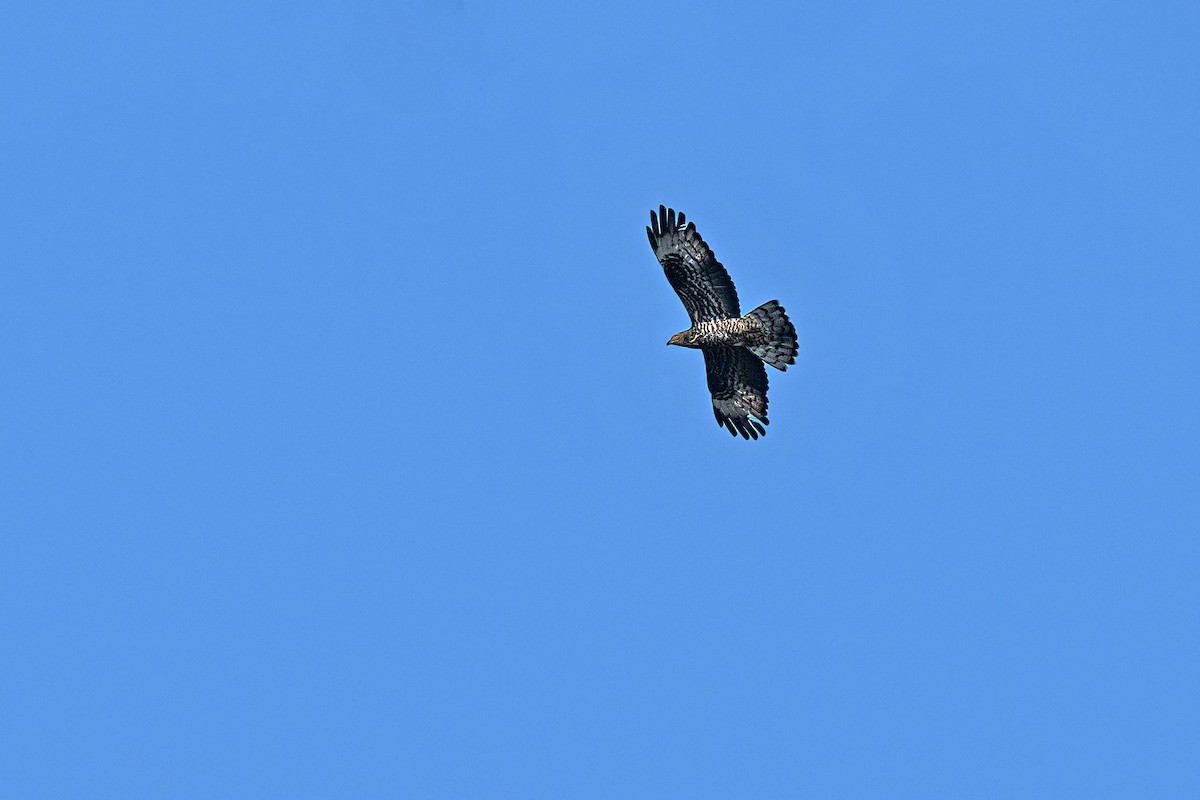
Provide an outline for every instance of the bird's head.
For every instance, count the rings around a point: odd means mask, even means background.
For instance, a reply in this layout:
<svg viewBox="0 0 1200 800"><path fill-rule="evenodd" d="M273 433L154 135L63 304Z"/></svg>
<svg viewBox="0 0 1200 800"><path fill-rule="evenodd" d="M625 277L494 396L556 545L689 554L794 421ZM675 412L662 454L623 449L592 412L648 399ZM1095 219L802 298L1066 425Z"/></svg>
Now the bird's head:
<svg viewBox="0 0 1200 800"><path fill-rule="evenodd" d="M666 345L675 345L685 347L692 346L693 342L692 338L691 331L682 331L671 336Z"/></svg>

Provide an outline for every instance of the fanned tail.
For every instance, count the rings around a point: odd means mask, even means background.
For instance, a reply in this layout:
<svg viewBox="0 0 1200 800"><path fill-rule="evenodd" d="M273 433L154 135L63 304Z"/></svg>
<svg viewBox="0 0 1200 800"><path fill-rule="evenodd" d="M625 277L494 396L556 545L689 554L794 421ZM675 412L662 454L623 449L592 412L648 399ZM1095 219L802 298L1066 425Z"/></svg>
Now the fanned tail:
<svg viewBox="0 0 1200 800"><path fill-rule="evenodd" d="M794 364L798 349L798 341L795 328L787 316L783 307L774 299L765 303L746 314L744 318L753 320L769 332L766 343L747 348L767 364L784 372L789 364Z"/></svg>

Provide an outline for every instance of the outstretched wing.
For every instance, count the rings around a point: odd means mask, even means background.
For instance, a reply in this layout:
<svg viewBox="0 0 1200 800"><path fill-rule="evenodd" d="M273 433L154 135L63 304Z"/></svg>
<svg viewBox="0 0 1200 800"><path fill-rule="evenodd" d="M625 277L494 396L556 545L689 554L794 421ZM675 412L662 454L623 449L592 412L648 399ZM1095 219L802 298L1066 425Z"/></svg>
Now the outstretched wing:
<svg viewBox="0 0 1200 800"><path fill-rule="evenodd" d="M764 364L760 359L744 347L706 347L702 348L705 358L708 386L711 393L715 417L719 425L728 429L731 434L755 439L766 432L763 426L769 424L767 417L767 398L768 380Z"/></svg>
<svg viewBox="0 0 1200 800"><path fill-rule="evenodd" d="M694 223L685 223L685 214L660 206L658 215L651 211L651 226L647 226L649 241L670 283L681 299L694 327L697 323L741 316L737 292L726 270L697 232Z"/></svg>

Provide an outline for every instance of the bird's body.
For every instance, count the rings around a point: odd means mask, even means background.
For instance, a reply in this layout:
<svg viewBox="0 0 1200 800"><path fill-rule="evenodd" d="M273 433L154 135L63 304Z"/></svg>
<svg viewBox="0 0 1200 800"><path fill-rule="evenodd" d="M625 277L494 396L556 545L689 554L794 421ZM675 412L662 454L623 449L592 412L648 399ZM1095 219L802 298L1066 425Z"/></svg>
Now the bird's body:
<svg viewBox="0 0 1200 800"><path fill-rule="evenodd" d="M769 330L744 317L733 317L725 319L701 322L685 331L675 335L668 343L698 349L713 346L749 346L763 344L769 336Z"/></svg>
<svg viewBox="0 0 1200 800"><path fill-rule="evenodd" d="M685 223L685 214L660 206L658 216L651 210L651 226L646 227L650 243L668 279L686 308L693 326L673 336L667 343L701 350L705 356L707 376L716 420L732 434L755 439L766 432L768 383L764 363L782 370L796 361L797 339L794 327L779 302L771 300L743 316L735 288L727 272L697 232L694 223Z"/></svg>

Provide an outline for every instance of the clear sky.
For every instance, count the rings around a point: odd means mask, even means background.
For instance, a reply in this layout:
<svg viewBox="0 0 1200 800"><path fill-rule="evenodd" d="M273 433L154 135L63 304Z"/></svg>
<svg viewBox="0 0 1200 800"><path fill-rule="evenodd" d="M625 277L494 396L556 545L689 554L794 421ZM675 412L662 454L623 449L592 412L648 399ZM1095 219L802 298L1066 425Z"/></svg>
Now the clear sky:
<svg viewBox="0 0 1200 800"><path fill-rule="evenodd" d="M15 4L0 23L0 796L15 798L1194 798L1200 796L1200 7L1196 3L924 2L697 4L340 2ZM686 212L733 275L745 309L778 297L797 324L802 355L786 375L771 371L771 427L760 442L736 441L714 424L700 354L663 344L688 321L645 240L648 211L662 202Z"/></svg>

